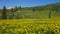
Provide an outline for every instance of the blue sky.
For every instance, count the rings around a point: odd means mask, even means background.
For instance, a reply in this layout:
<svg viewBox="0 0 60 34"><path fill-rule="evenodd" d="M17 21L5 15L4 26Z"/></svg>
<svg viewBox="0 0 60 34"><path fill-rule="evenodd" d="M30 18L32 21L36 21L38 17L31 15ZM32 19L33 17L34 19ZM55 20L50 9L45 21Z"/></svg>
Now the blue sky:
<svg viewBox="0 0 60 34"><path fill-rule="evenodd" d="M0 0L0 8L1 8L5 5L7 7L11 7L18 6L27 7L36 6L49 4L60 2L60 0Z"/></svg>

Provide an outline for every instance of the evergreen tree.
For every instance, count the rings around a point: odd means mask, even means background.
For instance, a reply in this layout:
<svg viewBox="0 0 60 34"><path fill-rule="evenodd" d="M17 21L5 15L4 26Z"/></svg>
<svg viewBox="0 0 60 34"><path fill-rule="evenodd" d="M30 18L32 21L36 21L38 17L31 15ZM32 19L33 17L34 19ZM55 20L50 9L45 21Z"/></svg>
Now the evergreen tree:
<svg viewBox="0 0 60 34"><path fill-rule="evenodd" d="M51 18L51 10L52 9L48 8L49 12L49 17L47 18Z"/></svg>
<svg viewBox="0 0 60 34"><path fill-rule="evenodd" d="M14 11L16 12L18 9L17 5L16 7L15 5Z"/></svg>
<svg viewBox="0 0 60 34"><path fill-rule="evenodd" d="M21 11L21 6L19 8Z"/></svg>
<svg viewBox="0 0 60 34"><path fill-rule="evenodd" d="M7 19L7 15L6 8L7 7L3 6L2 17L2 19Z"/></svg>
<svg viewBox="0 0 60 34"><path fill-rule="evenodd" d="M32 11L35 12L35 9L33 7Z"/></svg>
<svg viewBox="0 0 60 34"><path fill-rule="evenodd" d="M14 10L15 9L11 8L11 14L9 18L9 19L13 19L14 17Z"/></svg>

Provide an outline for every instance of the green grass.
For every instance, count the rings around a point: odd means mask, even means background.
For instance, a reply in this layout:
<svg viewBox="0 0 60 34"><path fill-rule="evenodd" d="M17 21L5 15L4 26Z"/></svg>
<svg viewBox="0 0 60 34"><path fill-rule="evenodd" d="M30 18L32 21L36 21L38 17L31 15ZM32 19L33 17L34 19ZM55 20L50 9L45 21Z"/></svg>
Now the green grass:
<svg viewBox="0 0 60 34"><path fill-rule="evenodd" d="M26 18L30 19L29 18L33 19L36 18L36 19L43 18L48 18L49 16L49 11L48 10L44 11L40 11L36 10L34 13L32 10L28 10L26 9L24 10L25 9L14 12L15 16L17 14L21 14L17 16L20 16L22 18L24 15L25 20ZM51 18L60 18L60 12L51 11ZM1 15L2 15L0 12L0 17L1 19ZM9 16L9 12L7 15ZM22 14L23 16L21 16Z"/></svg>
<svg viewBox="0 0 60 34"><path fill-rule="evenodd" d="M28 14L29 17L26 18L29 18L30 17L29 15L30 13L33 19L34 17L37 18L48 18L49 16L49 11L48 10L44 11L37 11L37 9L34 13L32 10L23 10L22 9L21 14ZM59 14L60 16L60 13L58 12L56 13L55 11L51 11L51 18L60 18Z"/></svg>

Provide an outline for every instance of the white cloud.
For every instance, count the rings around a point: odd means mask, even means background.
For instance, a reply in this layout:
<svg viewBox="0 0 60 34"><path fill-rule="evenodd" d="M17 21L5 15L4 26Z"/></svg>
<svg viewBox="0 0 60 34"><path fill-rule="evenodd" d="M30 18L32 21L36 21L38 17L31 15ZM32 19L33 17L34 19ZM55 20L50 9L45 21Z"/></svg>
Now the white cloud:
<svg viewBox="0 0 60 34"><path fill-rule="evenodd" d="M7 9L10 9L15 7L7 7Z"/></svg>

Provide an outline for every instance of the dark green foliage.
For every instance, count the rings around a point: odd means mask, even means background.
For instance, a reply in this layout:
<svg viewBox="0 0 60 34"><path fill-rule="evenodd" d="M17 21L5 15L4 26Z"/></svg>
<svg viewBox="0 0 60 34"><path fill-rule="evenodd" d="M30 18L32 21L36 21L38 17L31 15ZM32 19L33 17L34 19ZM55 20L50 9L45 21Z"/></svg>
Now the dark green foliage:
<svg viewBox="0 0 60 34"><path fill-rule="evenodd" d="M46 34L55 34L55 32L51 31L47 31Z"/></svg>
<svg viewBox="0 0 60 34"><path fill-rule="evenodd" d="M35 12L35 9L33 7L32 11Z"/></svg>
<svg viewBox="0 0 60 34"><path fill-rule="evenodd" d="M15 5L14 11L16 12L18 9L17 5L16 7Z"/></svg>
<svg viewBox="0 0 60 34"><path fill-rule="evenodd" d="M51 18L51 10L49 10L49 18Z"/></svg>
<svg viewBox="0 0 60 34"><path fill-rule="evenodd" d="M57 5L53 5L51 8L51 10L56 12L60 12L60 5L55 6Z"/></svg>
<svg viewBox="0 0 60 34"><path fill-rule="evenodd" d="M7 15L6 8L7 7L3 6L2 17L2 19L7 19Z"/></svg>
<svg viewBox="0 0 60 34"><path fill-rule="evenodd" d="M60 6L56 6L55 10L57 11L55 12L60 12Z"/></svg>
<svg viewBox="0 0 60 34"><path fill-rule="evenodd" d="M22 6L18 7L19 10L23 9L20 7Z"/></svg>
<svg viewBox="0 0 60 34"><path fill-rule="evenodd" d="M11 15L10 13L9 19L13 19L14 17L14 10L15 9L11 8Z"/></svg>
<svg viewBox="0 0 60 34"><path fill-rule="evenodd" d="M54 11L57 11L57 12L60 11L60 3L54 3L54 4L44 5L44 6L35 6L35 7L30 8L30 9L35 8L35 9L40 11L48 10L48 8L50 8L49 10L54 10ZM28 8L29 9L29 8Z"/></svg>
<svg viewBox="0 0 60 34"><path fill-rule="evenodd" d="M15 19L28 18L42 18L40 17L45 18L49 18L56 17L60 17L59 14L60 16L60 3L54 3L56 4L52 4L41 6L29 7L20 7L22 6L19 7L15 6L15 8L7 9L6 8L4 5L3 9L0 9L0 20L2 18L3 19L7 19L7 18L11 19L15 18ZM2 16L1 17L1 12L2 12ZM7 11L7 15L6 13ZM48 8L49 8L49 9L48 10ZM2 10L3 10L4 11L2 11Z"/></svg>
<svg viewBox="0 0 60 34"><path fill-rule="evenodd" d="M52 29L48 28L48 31L47 29L46 34L55 34L55 33Z"/></svg>

